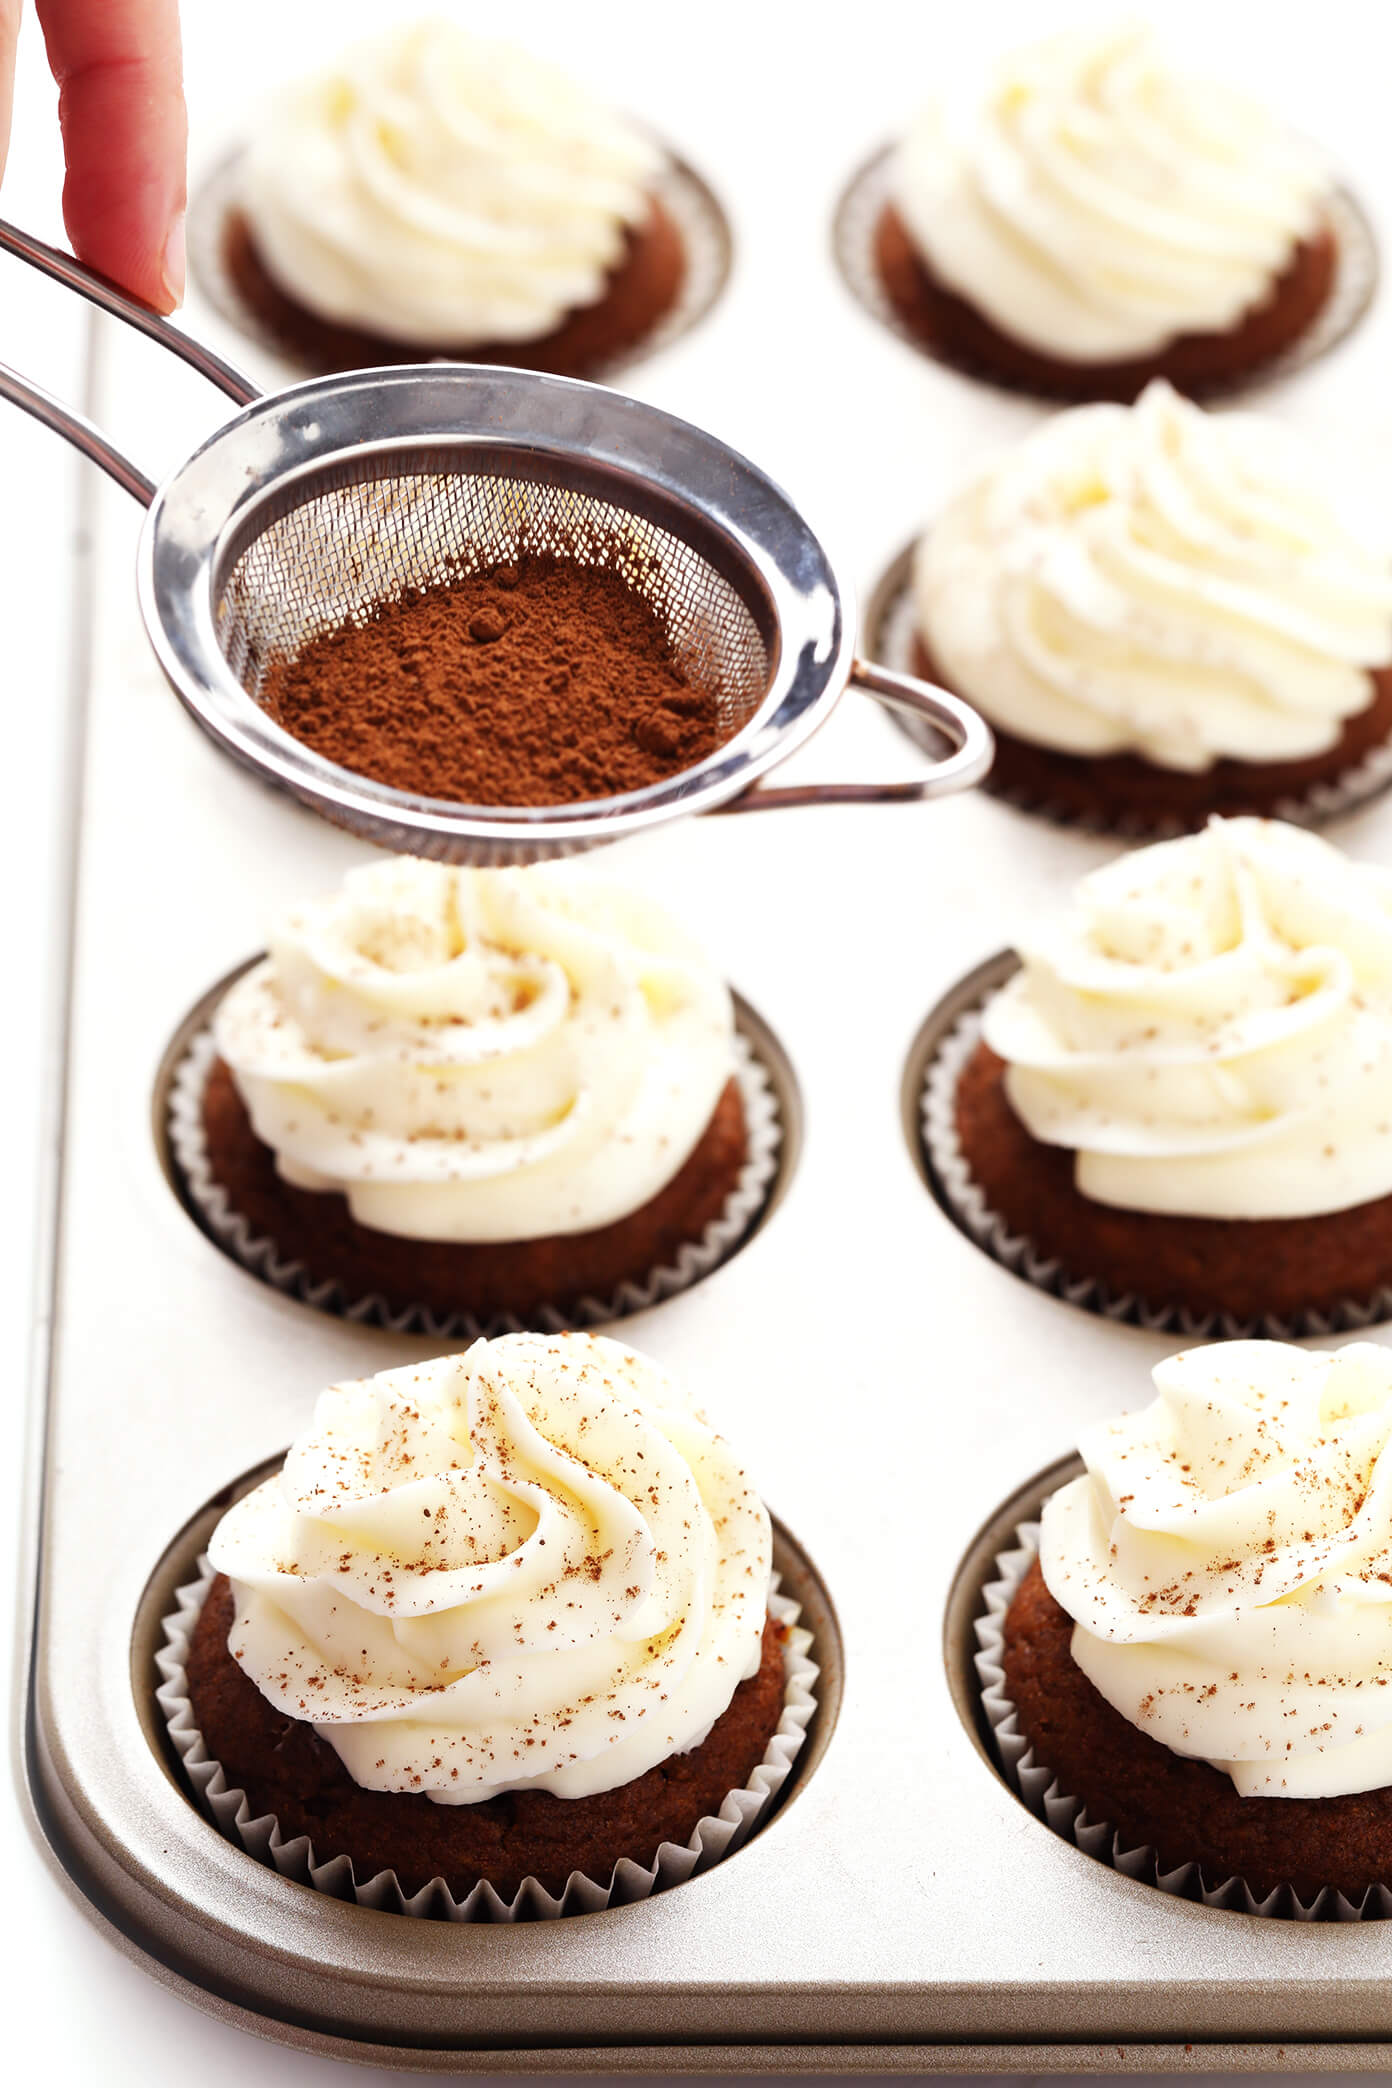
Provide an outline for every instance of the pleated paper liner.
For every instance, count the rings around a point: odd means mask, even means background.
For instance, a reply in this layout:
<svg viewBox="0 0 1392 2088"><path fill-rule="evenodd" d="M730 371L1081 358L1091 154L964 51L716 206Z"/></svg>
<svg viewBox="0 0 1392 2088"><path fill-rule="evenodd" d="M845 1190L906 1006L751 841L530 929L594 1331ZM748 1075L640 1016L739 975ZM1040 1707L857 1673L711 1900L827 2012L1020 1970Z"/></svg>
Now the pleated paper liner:
<svg viewBox="0 0 1392 2088"><path fill-rule="evenodd" d="M1357 1903L1328 1886L1307 1905L1289 1884L1260 1896L1237 1875L1216 1880L1205 1877L1197 1861L1164 1871L1154 1848L1125 1848L1112 1824L1091 1820L1083 1803L1062 1790L1051 1770L1037 1760L1030 1742L1018 1729L1016 1708L1008 1692L1003 1665L1005 1618L1015 1594L1039 1549L1039 1522L1031 1521L1017 1526L1015 1547L996 1556L996 1577L985 1585L975 1626L978 1648L975 1658L982 1705L1005 1780L1034 1815L1083 1852L1123 1874L1171 1895L1217 1908L1303 1922L1380 1920L1392 1915L1392 1889L1371 1886Z"/></svg>
<svg viewBox="0 0 1392 2088"><path fill-rule="evenodd" d="M896 143L881 146L852 176L835 206L832 230L833 253L840 275L854 298L874 319L925 358L990 387L1054 407L1079 402L1078 388L1050 390L1011 380L943 347L930 346L900 315L882 280L875 253L876 230L890 197L890 175ZM1298 373L1336 348L1364 318L1378 289L1379 263L1376 237L1367 215L1349 189L1336 185L1325 202L1325 213L1334 234L1336 254L1334 279L1328 297L1301 334L1285 348L1243 370L1196 385L1192 394L1205 400L1240 396Z"/></svg>
<svg viewBox="0 0 1392 2088"><path fill-rule="evenodd" d="M686 266L674 299L643 335L585 372L591 380L608 381L627 368L671 346L707 316L724 291L732 267L733 237L724 209L701 174L669 151L650 191L680 233ZM191 192L187 224L188 261L193 280L220 317L245 337L305 375L324 375L323 367L285 338L254 305L237 283L227 263L226 238L229 221L237 209L239 170L244 147L229 151L207 171Z"/></svg>
<svg viewBox="0 0 1392 2088"><path fill-rule="evenodd" d="M155 1659L163 1680L156 1693L172 1741L199 1802L225 1836L283 1876L334 1898L411 1917L464 1922L547 1920L633 1903L680 1883L733 1853L765 1818L789 1779L816 1707L817 1666L811 1632L799 1624L800 1605L778 1592L778 1574L773 1574L768 1607L777 1622L785 1626L785 1696L779 1724L747 1785L728 1794L718 1812L699 1821L687 1844L663 1843L648 1866L623 1857L607 1879L572 1872L561 1895L552 1895L535 1877L526 1879L508 1902L485 1880L460 1900L438 1876L408 1897L393 1870L360 1880L348 1855L320 1861L308 1836L285 1839L273 1814L254 1818L245 1793L230 1786L221 1765L208 1753L188 1695L186 1664L192 1630L215 1576L205 1554L199 1561L199 1579L175 1590L176 1609L162 1620L165 1642Z"/></svg>
<svg viewBox="0 0 1392 2088"><path fill-rule="evenodd" d="M1270 1314L1252 1320L1221 1312L1198 1314L1179 1306L1153 1303L1133 1293L1114 1294L1103 1281L1067 1268L1024 1235L1015 1232L991 1206L972 1173L956 1130L957 1085L981 1038L984 1008L1019 966L1012 953L1004 953L963 984L956 1008L943 1007L943 1022L931 1041L919 1092L918 1127L922 1159L934 1197L962 1231L997 1263L1035 1288L1102 1318L1180 1337L1184 1341L1262 1337L1287 1341L1363 1330L1392 1317L1392 1288L1382 1288L1370 1299L1348 1300L1332 1312L1307 1311L1284 1319ZM965 1007L959 998L973 986Z"/></svg>
<svg viewBox="0 0 1392 2088"><path fill-rule="evenodd" d="M396 1332L420 1333L451 1342L533 1329L558 1333L616 1320L670 1298L704 1278L735 1253L761 1221L777 1186L786 1132L775 1081L745 1029L736 1028L734 1076L738 1082L746 1120L747 1152L739 1177L721 1213L696 1240L683 1244L673 1261L650 1271L642 1280L625 1281L612 1294L545 1306L527 1321L507 1312L480 1319L466 1310L442 1315L418 1303L396 1311L381 1294L350 1295L336 1278L313 1283L303 1265L275 1241L253 1231L214 1174L207 1153L203 1119L203 1095L217 1052L210 1026L195 1028L170 1075L167 1106L168 1155L182 1200L205 1232L237 1263L275 1289L317 1309Z"/></svg>
<svg viewBox="0 0 1392 2088"><path fill-rule="evenodd" d="M870 658L894 671L913 674L922 672L916 658L918 627L911 579L917 538L895 555L869 596L864 622L865 651ZM1305 790L1273 804L1262 816L1304 826L1317 826L1357 809L1392 786L1392 741L1373 748L1342 775L1308 785ZM1022 790L997 783L989 773L981 787L989 794L1023 812L1076 831L1141 843L1176 837L1196 830L1203 820L1143 814L1136 811L1084 813ZM919 747L933 751L921 725L900 710L888 710L891 721Z"/></svg>

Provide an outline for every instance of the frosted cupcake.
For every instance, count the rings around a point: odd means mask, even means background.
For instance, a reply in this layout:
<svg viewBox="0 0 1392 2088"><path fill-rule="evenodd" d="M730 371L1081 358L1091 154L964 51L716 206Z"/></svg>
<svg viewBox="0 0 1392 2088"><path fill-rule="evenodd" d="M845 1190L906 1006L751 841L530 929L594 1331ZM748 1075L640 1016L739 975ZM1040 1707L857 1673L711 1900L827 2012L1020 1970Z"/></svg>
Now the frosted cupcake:
<svg viewBox="0 0 1392 2088"><path fill-rule="evenodd" d="M304 1297L391 1320L464 1331L502 1323L554 1325L651 1301L712 1266L746 1231L770 1183L777 1132L766 1080L735 1037L731 994L699 950L666 914L636 893L563 866L480 872L398 857L351 871L338 892L293 908L272 926L268 956L231 986L175 1087L174 1138L189 1186L205 1218L231 1252Z"/></svg>
<svg viewBox="0 0 1392 2088"><path fill-rule="evenodd" d="M1027 1241L1032 1261L1053 1265L1056 1286L1102 1301L1137 1300L1146 1311L1296 1326L1308 1317L1386 1313L1392 1295L1392 871L1351 861L1315 835L1283 824L1242 819L1128 855L1081 880L1070 908L1020 940L1020 970L986 1006L974 1049L965 1030L956 1048L968 1052L939 1127L943 1178L980 1235L997 1247Z"/></svg>
<svg viewBox="0 0 1392 2088"><path fill-rule="evenodd" d="M657 194L665 156L649 137L553 67L524 52L474 37L455 23L437 19L399 28L347 52L321 74L291 86L269 110L241 162L236 207L225 229L224 266L254 314L293 356L325 371L451 357L581 375L608 362L649 334L678 298L686 266L682 236Z"/></svg>
<svg viewBox="0 0 1392 2088"><path fill-rule="evenodd" d="M919 663L979 708L992 724L998 749L989 787L1028 806L1125 830L1199 825L1208 814L1318 807L1319 795L1361 775L1392 734L1392 561L1361 520L1344 513L1313 458L1280 427L1253 415L1207 414L1158 382L1132 407L1091 405L1056 416L959 494L918 545L912 574Z"/></svg>
<svg viewBox="0 0 1392 2088"><path fill-rule="evenodd" d="M1031 1792L1062 1831L1137 1876L1264 1911L1285 1912L1284 1887L1307 1908L1328 1888L1378 1914L1392 1906L1392 1571L1386 1503L1392 1475L1392 1354L1370 1343L1316 1355L1276 1342L1231 1342L1176 1355L1155 1368L1156 1399L1142 1411L1086 1430L1079 1445L1087 1472L1045 1502L1034 1562L1013 1554L982 1628L986 1709L1014 1781Z"/></svg>
<svg viewBox="0 0 1392 2088"><path fill-rule="evenodd" d="M1243 380L1304 335L1331 295L1339 256L1329 211L1334 187L1326 162L1271 116L1232 90L1173 68L1145 24L1093 26L1054 36L1001 60L986 83L925 111L899 146L875 248L882 282L902 322L936 355L1004 385L1066 398L1129 400L1159 374L1194 392Z"/></svg>
<svg viewBox="0 0 1392 2088"><path fill-rule="evenodd" d="M206 1574L168 1624L161 1700L181 1755L218 1818L299 1878L342 1894L345 1859L360 1899L409 1911L485 1912L534 1894L543 1912L605 1903L616 1869L632 1898L728 1849L782 1785L812 1710L807 1634L790 1632L794 1608L772 1591L770 1519L738 1458L657 1364L609 1340L573 1335L506 1337L459 1355L329 1388L277 1474L227 1510L209 1542Z"/></svg>

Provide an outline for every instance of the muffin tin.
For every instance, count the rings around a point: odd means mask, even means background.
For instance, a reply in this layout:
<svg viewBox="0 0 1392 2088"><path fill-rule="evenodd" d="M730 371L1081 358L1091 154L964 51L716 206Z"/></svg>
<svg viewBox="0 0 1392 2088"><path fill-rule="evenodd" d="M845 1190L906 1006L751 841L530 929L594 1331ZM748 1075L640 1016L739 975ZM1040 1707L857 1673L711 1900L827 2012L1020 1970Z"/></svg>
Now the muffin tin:
<svg viewBox="0 0 1392 2088"><path fill-rule="evenodd" d="M86 728L68 807L77 860L66 1114L54 1185L62 1200L32 1533L36 1588L23 1759L30 1800L52 1853L113 1939L165 1984L214 2014L302 2048L418 2070L1047 2070L1122 2064L1349 2068L1392 2050L1392 1926L1264 1922L1168 1898L1092 1862L1031 1817L995 1770L975 1709L970 1618L1000 1539L1061 1472L1010 1490L1073 1447L1080 1425L1145 1400L1148 1370L1175 1340L1095 1318L1016 1281L960 1233L923 1186L906 1104L915 1034L946 991L1000 944L1023 909L1057 897L1116 844L1026 819L988 798L691 823L614 851L601 867L645 884L700 935L785 1048L803 1101L801 1151L786 1194L740 1253L698 1285L617 1329L683 1375L742 1450L779 1519L779 1562L819 1634L821 1709L790 1794L748 1846L707 1874L635 1907L508 1929L414 1922L324 1900L258 1867L194 1810L166 1750L153 1697L160 1607L227 1498L285 1447L322 1384L431 1354L433 1342L356 1325L283 1298L234 1265L187 1218L162 1167L154 1103L167 1042L211 981L242 960L285 897L329 887L364 850L226 765L180 713L144 648L130 582L137 517L95 482L86 491L99 548L84 680ZM722 316L642 379L655 398L746 448L820 510L851 520L870 571L983 448L1025 424L1019 402L980 399L864 324L826 265L807 293L825 357L860 357L865 440L852 452L806 439L813 372L781 402L752 379L748 343L767 287L752 270ZM91 409L144 454L179 455L205 427L140 343L102 332ZM872 706L847 706L796 763L800 775L914 772L915 752ZM1365 856L1392 847L1387 802L1338 823L1332 838ZM832 190L796 202L823 240ZM701 151L736 200L749 190Z"/></svg>

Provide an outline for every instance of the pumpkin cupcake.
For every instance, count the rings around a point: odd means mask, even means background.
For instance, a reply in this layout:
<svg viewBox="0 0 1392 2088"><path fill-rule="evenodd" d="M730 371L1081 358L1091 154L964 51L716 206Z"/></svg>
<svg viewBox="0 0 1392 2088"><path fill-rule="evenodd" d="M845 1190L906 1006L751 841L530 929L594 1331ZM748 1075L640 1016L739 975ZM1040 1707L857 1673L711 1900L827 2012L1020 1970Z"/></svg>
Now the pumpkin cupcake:
<svg viewBox="0 0 1392 2088"><path fill-rule="evenodd" d="M683 237L660 196L666 156L651 138L555 68L523 51L477 38L452 21L428 20L394 28L283 92L256 130L237 169L234 205L220 227L221 266L256 321L292 357L322 372L447 357L581 375L606 365L650 335L677 302L688 266Z"/></svg>
<svg viewBox="0 0 1392 2088"><path fill-rule="evenodd" d="M1363 788L1392 736L1392 559L1359 518L1344 514L1312 457L1279 426L1256 416L1206 413L1158 382L1132 407L1093 405L1057 415L963 490L919 543L912 573L918 666L980 708L996 732L997 758L987 787L1027 807L1122 832L1199 826L1210 814L1324 809L1326 794Z"/></svg>
<svg viewBox="0 0 1392 2088"><path fill-rule="evenodd" d="M1361 1324L1392 1309L1392 871L1351 861L1316 835L1280 823L1241 819L1135 852L1081 880L1070 910L1020 940L1020 970L954 1037L930 1074L929 1141L949 1205L995 1254L1077 1301L1151 1320L1316 1331L1332 1322Z"/></svg>
<svg viewBox="0 0 1392 2088"><path fill-rule="evenodd" d="M1003 59L986 82L924 112L897 149L875 245L880 279L902 326L940 358L1004 386L1066 399L1132 399L1157 375L1194 392L1234 385L1257 373L1307 333L1331 296L1339 263L1331 174L1324 160L1271 116L1228 88L1174 68L1145 24L1093 26L1056 35Z"/></svg>
<svg viewBox="0 0 1392 2088"><path fill-rule="evenodd" d="M1166 1890L1256 1912L1392 1912L1392 1564L1386 1507L1392 1469L1392 1354L1368 1342L1317 1355L1280 1343L1242 1341L1182 1352L1155 1368L1156 1399L1142 1411L1087 1429L1079 1445L1086 1471L1046 1501L1037 1533L1023 1527L1021 1550L1004 1556L980 1628L986 1711L1010 1777L1069 1839Z"/></svg>
<svg viewBox="0 0 1392 2088"><path fill-rule="evenodd" d="M784 1782L813 1708L807 1634L793 1629L797 1609L776 1593L769 1516L735 1454L656 1364L610 1340L572 1335L506 1337L457 1355L328 1388L280 1471L228 1509L211 1536L205 1572L167 1623L160 1699L181 1759L220 1823L304 1882L401 1912L485 1918L500 1911L552 1914L642 1895L725 1853L747 1831Z"/></svg>
<svg viewBox="0 0 1392 2088"><path fill-rule="evenodd" d="M396 857L350 872L339 891L293 908L273 924L268 956L233 983L174 1078L171 1118L173 1148L194 1210L228 1252L282 1289L350 1315L453 1334L606 1317L666 1295L713 1267L750 1229L773 1177L779 1125L765 1074L735 1032L730 991L674 921L637 893L562 865L485 872Z"/></svg>

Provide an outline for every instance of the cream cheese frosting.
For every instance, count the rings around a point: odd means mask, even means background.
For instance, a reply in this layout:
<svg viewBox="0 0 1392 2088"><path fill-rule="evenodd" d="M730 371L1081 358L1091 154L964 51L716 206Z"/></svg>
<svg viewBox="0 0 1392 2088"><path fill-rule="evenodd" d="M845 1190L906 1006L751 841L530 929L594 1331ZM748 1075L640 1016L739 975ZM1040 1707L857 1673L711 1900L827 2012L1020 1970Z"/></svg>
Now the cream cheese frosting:
<svg viewBox="0 0 1392 2088"><path fill-rule="evenodd" d="M982 1029L987 1043L1007 1064L1006 1095L1033 1138L1075 1151L1075 1183L1085 1197L1124 1209L1223 1219L1302 1218L1352 1207L1392 1193L1392 870L1354 862L1317 836L1282 823L1245 818L1212 821L1202 833L1137 850L1081 880L1070 910L1020 941L1021 969L986 1007Z"/></svg>
<svg viewBox="0 0 1392 2088"><path fill-rule="evenodd" d="M387 1233L439 1241L521 1240L596 1229L638 1210L678 1173L702 1136L733 1068L733 1013L729 991L693 943L662 910L631 890L560 865L493 871L458 869L403 856L350 871L338 893L293 908L272 927L268 956L230 989L214 1016L214 1036L260 1139L273 1149L281 1176L300 1187L343 1193L356 1220Z"/></svg>
<svg viewBox="0 0 1392 2088"><path fill-rule="evenodd" d="M347 52L326 73L293 86L269 112L244 155L239 196L263 264L294 298L326 318L407 342L446 348L539 338L554 330L570 310L596 302L622 254L628 229L645 218L663 155L649 139L555 68L519 50L478 39L450 21L434 20L405 26Z"/></svg>
<svg viewBox="0 0 1392 2088"><path fill-rule="evenodd" d="M917 546L912 584L919 627L943 676L996 724L1025 740L1080 756L1131 753L1169 769L1197 772L1225 757L1265 764L1319 755L1337 743L1346 721L1373 701L1371 671L1392 662L1392 558L1324 483L1316 461L1276 424L1254 415L1206 414L1157 380L1132 407L1096 404L1058 414L959 495Z"/></svg>
<svg viewBox="0 0 1392 2088"><path fill-rule="evenodd" d="M1083 365L1141 358L1188 332L1226 332L1265 297L1300 243L1316 232L1332 181L1323 160L1264 111L1228 88L1172 68L1146 25L1126 22L1065 32L1006 57L988 80L928 108L905 136L892 167L892 195L909 234L935 274L1007 334L1052 357Z"/></svg>
<svg viewBox="0 0 1392 2088"><path fill-rule="evenodd" d="M1277 1342L1241 1341L1183 1352L1156 1366L1157 1398L1143 1412L1088 1429L1080 1445L1087 1472L1051 1498L1043 1510L1039 1558L1048 1590L1073 1619L1072 1657L1102 1696L1127 1720L1177 1754L1204 1759L1227 1774L1240 1795L1318 1799L1392 1785L1392 1354L1369 1342L1318 1355Z"/></svg>
<svg viewBox="0 0 1392 2088"><path fill-rule="evenodd" d="M699 1744L760 1660L770 1581L771 1535L767 1513L735 1455L659 1365L607 1338L521 1334L476 1343L465 1353L328 1388L281 1471L227 1511L209 1543L209 1561L231 1581L237 1610L228 1646L247 1675L278 1710L312 1723L360 1786L463 1805L522 1788L574 1799L615 1788Z"/></svg>

